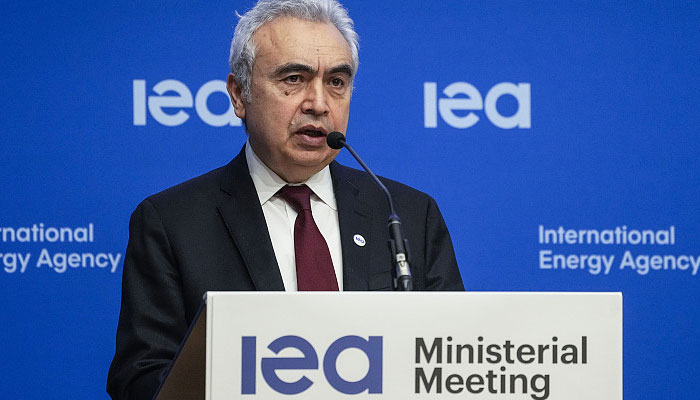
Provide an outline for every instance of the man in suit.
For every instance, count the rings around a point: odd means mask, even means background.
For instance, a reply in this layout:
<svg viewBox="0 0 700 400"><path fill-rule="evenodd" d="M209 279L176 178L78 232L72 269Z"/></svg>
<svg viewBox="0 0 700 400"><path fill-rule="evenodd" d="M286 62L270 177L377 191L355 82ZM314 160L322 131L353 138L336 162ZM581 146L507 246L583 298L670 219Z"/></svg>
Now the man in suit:
<svg viewBox="0 0 700 400"><path fill-rule="evenodd" d="M129 242L124 263L122 305L117 334L117 349L109 373L107 390L114 399L150 399L157 389L188 328L194 318L204 292L211 290L391 290L393 263L388 249L386 219L390 211L385 197L365 174L332 161L338 152L325 144L327 134L333 131L346 132L353 79L358 66L357 37L345 10L334 0L310 0L280 1L262 0L239 20L231 47L231 71L227 85L236 114L244 121L249 138L244 148L228 165L143 200L131 217ZM397 182L383 180L395 199L395 208L403 220L405 235L411 246L411 264L415 290L464 290L449 234L434 199ZM306 205L296 202L299 194Z"/></svg>

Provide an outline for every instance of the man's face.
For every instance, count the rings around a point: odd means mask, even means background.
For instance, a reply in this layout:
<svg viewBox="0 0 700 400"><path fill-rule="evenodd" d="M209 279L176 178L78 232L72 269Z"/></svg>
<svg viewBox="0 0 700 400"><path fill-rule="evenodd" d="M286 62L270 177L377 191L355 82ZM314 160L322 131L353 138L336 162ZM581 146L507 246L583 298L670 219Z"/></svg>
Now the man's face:
<svg viewBox="0 0 700 400"><path fill-rule="evenodd" d="M252 37L256 46L256 57L252 72L251 97L249 102L242 99L241 90L233 76L229 75L228 86L237 117L245 118L251 146L264 163L286 181L293 183L304 181L330 163L339 151L326 146L326 137L329 132L335 131L346 132L352 88L352 60L350 48L338 30L332 24L306 21L293 18L279 18L262 25Z"/></svg>

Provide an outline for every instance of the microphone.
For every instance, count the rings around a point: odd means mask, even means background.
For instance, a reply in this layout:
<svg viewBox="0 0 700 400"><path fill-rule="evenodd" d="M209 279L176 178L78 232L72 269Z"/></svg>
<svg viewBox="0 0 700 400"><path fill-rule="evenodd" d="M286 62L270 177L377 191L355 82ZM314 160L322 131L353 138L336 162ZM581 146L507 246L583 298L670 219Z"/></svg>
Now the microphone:
<svg viewBox="0 0 700 400"><path fill-rule="evenodd" d="M392 196L384 185L362 160L352 147L346 143L345 137L342 133L334 131L329 133L327 137L327 143L330 148L337 149L346 148L385 194L388 200L390 209L390 214L388 218L388 228L390 237L389 244L395 265L394 278L394 290L403 291L413 291L413 285L408 256L408 240L403 235L400 219L394 209Z"/></svg>

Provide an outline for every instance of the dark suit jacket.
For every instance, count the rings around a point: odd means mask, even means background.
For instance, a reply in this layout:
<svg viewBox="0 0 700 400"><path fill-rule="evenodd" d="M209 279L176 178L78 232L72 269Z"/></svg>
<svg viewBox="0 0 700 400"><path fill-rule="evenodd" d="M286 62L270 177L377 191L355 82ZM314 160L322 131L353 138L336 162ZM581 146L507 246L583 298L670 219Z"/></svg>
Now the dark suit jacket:
<svg viewBox="0 0 700 400"><path fill-rule="evenodd" d="M261 207L246 163L245 154L242 150L228 165L147 198L134 211L129 224L130 235L124 263L121 310L117 332L116 353L109 371L107 390L114 399L151 399L194 318L205 291L263 291L284 290L283 284ZM337 202L342 250L344 291L390 290L393 267L387 243L388 233L386 224L389 210L386 198L365 173L333 162L330 167ZM411 265L415 290L464 290L450 237L435 201L429 196L394 181L382 180L394 196L395 208L402 219L405 235L410 245ZM354 245L354 234L360 234L367 240L364 247Z"/></svg>

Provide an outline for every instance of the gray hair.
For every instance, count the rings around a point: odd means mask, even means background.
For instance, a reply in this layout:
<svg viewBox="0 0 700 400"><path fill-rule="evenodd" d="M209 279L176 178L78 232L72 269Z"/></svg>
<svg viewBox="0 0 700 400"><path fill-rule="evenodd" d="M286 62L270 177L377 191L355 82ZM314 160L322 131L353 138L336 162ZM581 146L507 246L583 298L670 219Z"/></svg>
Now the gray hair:
<svg viewBox="0 0 700 400"><path fill-rule="evenodd" d="M246 101L250 101L251 78L256 51L255 44L252 39L255 32L265 23L280 17L292 17L309 21L331 23L337 28L350 47L353 65L353 74L357 71L359 63L358 48L358 36L354 29L354 24L347 11L337 0L259 0L253 8L241 16L235 30L231 44L229 62L231 72L241 87L243 97Z"/></svg>

